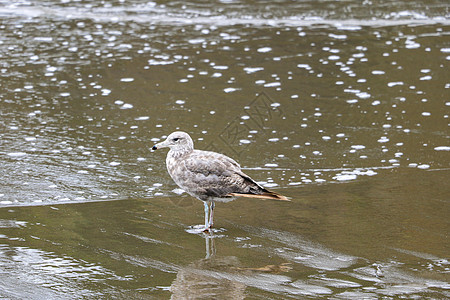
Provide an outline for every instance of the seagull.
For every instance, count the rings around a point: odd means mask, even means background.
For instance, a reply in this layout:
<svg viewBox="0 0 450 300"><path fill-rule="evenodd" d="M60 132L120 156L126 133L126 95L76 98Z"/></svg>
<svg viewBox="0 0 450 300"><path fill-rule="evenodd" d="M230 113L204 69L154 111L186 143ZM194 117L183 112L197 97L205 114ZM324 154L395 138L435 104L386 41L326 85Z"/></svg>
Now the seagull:
<svg viewBox="0 0 450 300"><path fill-rule="evenodd" d="M177 131L170 134L165 141L155 144L152 148L153 151L161 148L170 148L166 158L166 166L169 174L176 184L190 195L204 202L205 222L203 231L209 232L213 225L213 215L216 201L223 202L228 202L232 200L236 197L244 197L290 201L287 197L266 189L257 183L249 176L242 172L240 165L232 158L216 152L199 150L194 149L193 141L187 132Z"/></svg>

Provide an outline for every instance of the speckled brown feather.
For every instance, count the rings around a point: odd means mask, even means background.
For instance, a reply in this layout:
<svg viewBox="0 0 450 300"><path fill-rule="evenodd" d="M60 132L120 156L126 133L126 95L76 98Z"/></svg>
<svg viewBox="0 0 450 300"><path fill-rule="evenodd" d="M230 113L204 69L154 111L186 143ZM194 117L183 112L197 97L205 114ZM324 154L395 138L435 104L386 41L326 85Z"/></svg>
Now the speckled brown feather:
<svg viewBox="0 0 450 300"><path fill-rule="evenodd" d="M176 183L187 192L193 196L205 201L215 198L224 198L236 196L258 198L263 199L288 200L286 197L270 191L262 187L247 175L241 171L239 164L232 159L224 155L214 152L198 150L193 150L180 156L175 153L168 152L167 163L168 172Z"/></svg>

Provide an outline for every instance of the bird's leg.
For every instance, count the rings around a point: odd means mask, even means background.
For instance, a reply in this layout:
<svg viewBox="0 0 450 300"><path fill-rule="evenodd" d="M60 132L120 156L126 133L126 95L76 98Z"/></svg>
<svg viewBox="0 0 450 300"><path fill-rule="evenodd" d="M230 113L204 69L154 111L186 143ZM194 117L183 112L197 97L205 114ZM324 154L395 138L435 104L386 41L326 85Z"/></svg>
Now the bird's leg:
<svg viewBox="0 0 450 300"><path fill-rule="evenodd" d="M213 225L213 217L215 205L215 202L213 201L211 201L210 209L209 224L210 229Z"/></svg>
<svg viewBox="0 0 450 300"><path fill-rule="evenodd" d="M205 230L208 230L209 228L209 224L208 220L209 214L209 207L207 202L205 201L204 200L204 204L205 218Z"/></svg>

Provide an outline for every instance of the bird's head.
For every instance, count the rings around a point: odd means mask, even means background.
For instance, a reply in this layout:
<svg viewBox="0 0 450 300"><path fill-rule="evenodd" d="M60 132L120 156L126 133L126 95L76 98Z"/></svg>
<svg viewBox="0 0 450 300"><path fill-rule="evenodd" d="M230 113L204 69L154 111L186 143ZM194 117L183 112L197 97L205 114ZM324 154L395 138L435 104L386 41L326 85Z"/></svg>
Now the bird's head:
<svg viewBox="0 0 450 300"><path fill-rule="evenodd" d="M186 133L181 131L177 131L172 133L166 138L166 140L160 143L155 144L152 148L152 150L155 150L168 147L169 148L173 151L189 151L193 150L193 142L191 137Z"/></svg>

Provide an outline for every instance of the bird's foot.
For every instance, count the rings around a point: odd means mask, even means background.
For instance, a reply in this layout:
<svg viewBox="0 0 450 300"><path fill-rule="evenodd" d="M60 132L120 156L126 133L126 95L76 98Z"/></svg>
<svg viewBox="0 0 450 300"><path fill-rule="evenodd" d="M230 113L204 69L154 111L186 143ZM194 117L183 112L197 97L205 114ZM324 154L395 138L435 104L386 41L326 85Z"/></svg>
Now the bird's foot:
<svg viewBox="0 0 450 300"><path fill-rule="evenodd" d="M206 226L203 224L201 225L192 225L185 229L186 232L193 234L202 234L202 233L210 235L215 234L220 234L227 231L225 228L215 227L210 226Z"/></svg>
<svg viewBox="0 0 450 300"><path fill-rule="evenodd" d="M186 231L190 233L198 234L201 233L211 233L213 232L211 227L203 225L191 225L193 226L189 226L189 227Z"/></svg>

